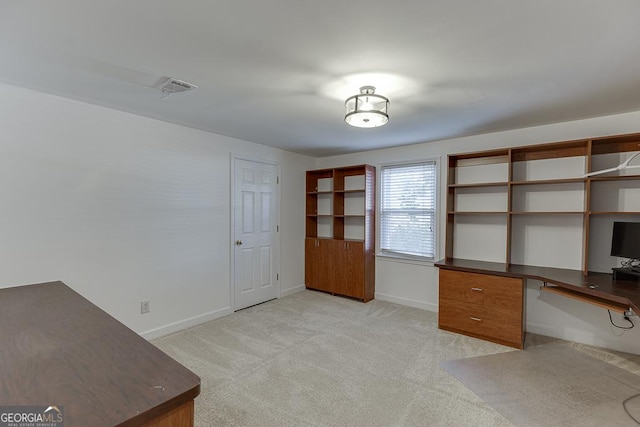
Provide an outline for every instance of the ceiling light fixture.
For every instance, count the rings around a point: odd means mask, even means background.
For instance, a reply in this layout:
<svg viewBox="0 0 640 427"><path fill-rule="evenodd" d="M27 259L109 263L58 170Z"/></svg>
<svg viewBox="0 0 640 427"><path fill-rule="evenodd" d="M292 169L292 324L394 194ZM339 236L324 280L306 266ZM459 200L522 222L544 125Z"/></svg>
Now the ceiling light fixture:
<svg viewBox="0 0 640 427"><path fill-rule="evenodd" d="M371 86L362 86L360 89L360 94L352 96L346 99L345 104L346 109L345 122L352 126L364 128L370 128L384 125L389 121L388 110L389 100L385 97L375 93L375 87Z"/></svg>

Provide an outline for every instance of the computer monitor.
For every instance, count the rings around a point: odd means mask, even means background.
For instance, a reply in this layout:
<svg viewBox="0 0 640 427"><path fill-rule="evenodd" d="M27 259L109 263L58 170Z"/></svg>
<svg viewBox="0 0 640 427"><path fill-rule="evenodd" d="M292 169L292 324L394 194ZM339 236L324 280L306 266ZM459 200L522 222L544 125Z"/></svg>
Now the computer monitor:
<svg viewBox="0 0 640 427"><path fill-rule="evenodd" d="M640 260L640 223L630 222L614 222L613 227L611 251L611 256L615 256L620 257Z"/></svg>

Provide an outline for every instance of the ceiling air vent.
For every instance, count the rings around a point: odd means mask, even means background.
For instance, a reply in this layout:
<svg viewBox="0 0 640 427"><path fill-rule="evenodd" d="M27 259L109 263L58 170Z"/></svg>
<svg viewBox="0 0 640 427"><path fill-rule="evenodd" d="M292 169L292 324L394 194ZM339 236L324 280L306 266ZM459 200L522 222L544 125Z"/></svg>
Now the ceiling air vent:
<svg viewBox="0 0 640 427"><path fill-rule="evenodd" d="M171 77L167 78L163 79L155 87L160 90L163 94L162 98L164 99L174 94L192 90L198 87L194 85Z"/></svg>

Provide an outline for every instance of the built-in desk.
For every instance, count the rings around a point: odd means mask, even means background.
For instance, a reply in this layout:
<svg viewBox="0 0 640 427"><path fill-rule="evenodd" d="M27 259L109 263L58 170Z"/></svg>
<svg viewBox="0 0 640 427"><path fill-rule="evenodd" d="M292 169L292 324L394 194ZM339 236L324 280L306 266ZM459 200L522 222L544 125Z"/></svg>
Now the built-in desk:
<svg viewBox="0 0 640 427"><path fill-rule="evenodd" d="M199 377L61 282L52 282L40 284L0 289L0 406L42 405L63 406L65 427L134 426L193 426L194 399L200 393L200 381Z"/></svg>
<svg viewBox="0 0 640 427"><path fill-rule="evenodd" d="M471 275L475 274L506 277L520 279L531 279L540 281L545 284L544 290L620 312L631 310L640 315L640 282L628 280L614 280L612 274L590 272L586 277L581 271L564 269L488 262L460 259L439 260L435 265L440 269L450 271L465 272L470 274L470 283L478 280ZM469 335L521 348L524 342L506 342L473 331ZM440 322L441 329L464 333L468 332L457 327L448 327L446 317L443 328L441 315ZM484 289L470 284L470 289L475 289L477 294L485 293ZM482 323L483 319L478 316L473 316L477 323ZM521 292L516 285L512 285L513 292ZM450 302L441 298L440 305ZM502 287L501 292L507 292Z"/></svg>

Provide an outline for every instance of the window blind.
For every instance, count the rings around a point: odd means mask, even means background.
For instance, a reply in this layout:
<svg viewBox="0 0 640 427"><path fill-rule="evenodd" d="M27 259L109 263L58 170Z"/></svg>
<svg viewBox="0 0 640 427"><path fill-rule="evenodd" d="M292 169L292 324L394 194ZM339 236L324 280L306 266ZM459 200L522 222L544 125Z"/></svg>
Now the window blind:
<svg viewBox="0 0 640 427"><path fill-rule="evenodd" d="M380 252L432 259L435 257L436 231L436 180L437 166L435 160L418 163L401 165L384 166L381 168L380 185Z"/></svg>

